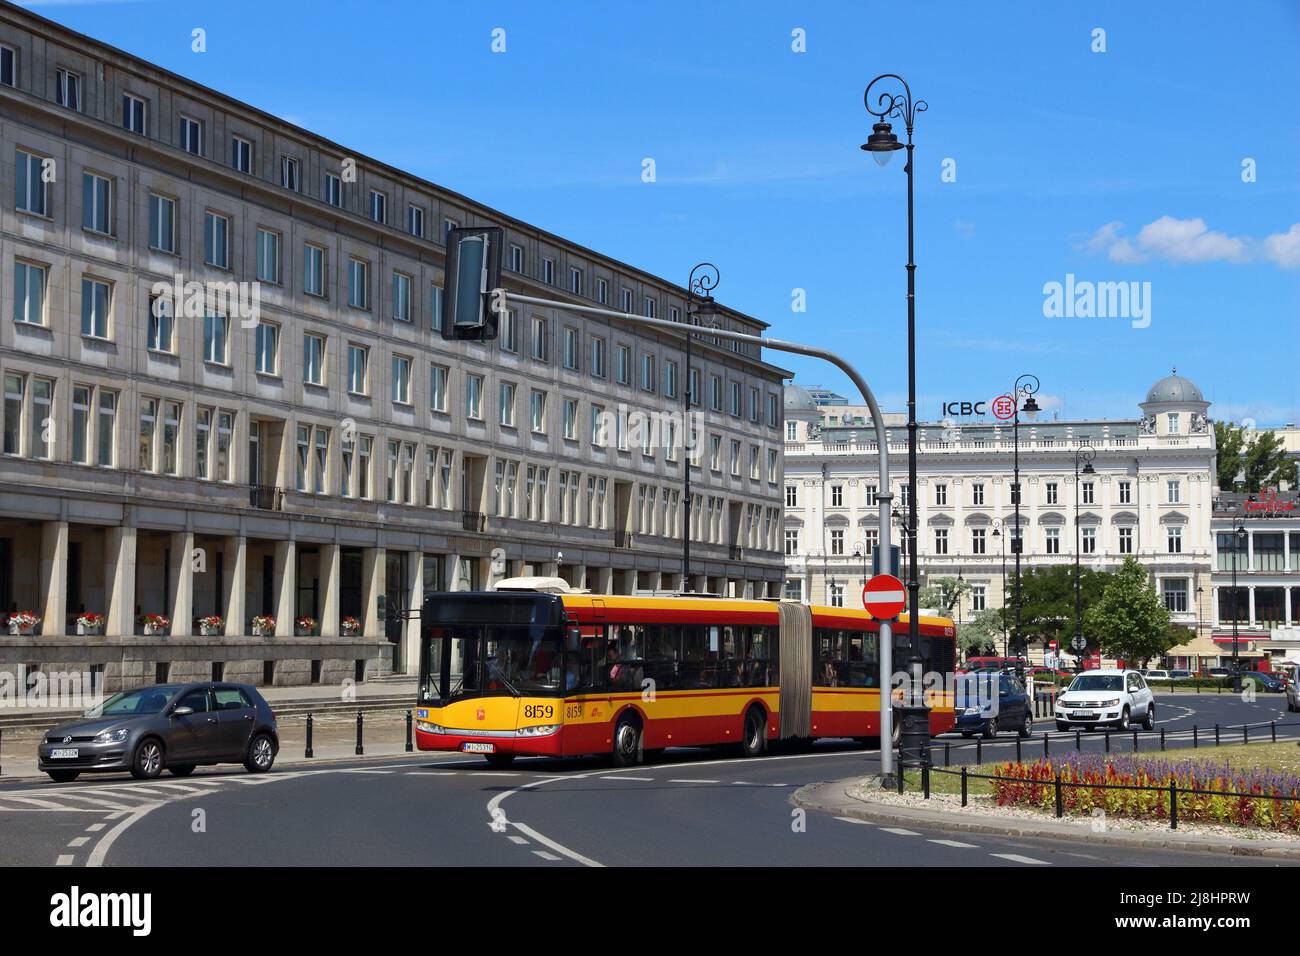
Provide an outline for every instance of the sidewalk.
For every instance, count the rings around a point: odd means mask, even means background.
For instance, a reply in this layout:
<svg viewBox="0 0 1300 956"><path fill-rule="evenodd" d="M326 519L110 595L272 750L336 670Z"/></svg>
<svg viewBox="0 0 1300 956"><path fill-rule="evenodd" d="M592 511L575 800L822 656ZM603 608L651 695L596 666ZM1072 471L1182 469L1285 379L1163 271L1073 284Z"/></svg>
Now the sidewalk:
<svg viewBox="0 0 1300 956"><path fill-rule="evenodd" d="M1279 841L1262 832L1254 838L1221 836L1166 829L1135 830L1120 829L1130 821L1112 820L1106 832L1095 832L1091 817L1030 819L981 813L979 808L948 804L934 795L926 802L916 793L915 804L885 801L897 799L896 794L882 792L881 801L853 795L857 787L870 794L872 778L852 778L833 782L808 785L797 790L790 799L800 807L887 826L911 826L961 832L1060 840L1080 844L1092 843L1134 848L1169 849L1204 853L1300 860L1300 841Z"/></svg>

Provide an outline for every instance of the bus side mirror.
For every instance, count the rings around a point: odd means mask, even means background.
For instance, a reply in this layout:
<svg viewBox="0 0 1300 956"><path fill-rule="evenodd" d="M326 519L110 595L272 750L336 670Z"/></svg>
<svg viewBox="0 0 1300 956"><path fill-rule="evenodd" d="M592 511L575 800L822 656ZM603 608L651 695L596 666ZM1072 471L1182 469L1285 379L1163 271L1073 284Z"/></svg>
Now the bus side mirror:
<svg viewBox="0 0 1300 956"><path fill-rule="evenodd" d="M568 651L578 651L581 647L581 639L582 637L580 628L573 627L566 629L565 636L565 649Z"/></svg>

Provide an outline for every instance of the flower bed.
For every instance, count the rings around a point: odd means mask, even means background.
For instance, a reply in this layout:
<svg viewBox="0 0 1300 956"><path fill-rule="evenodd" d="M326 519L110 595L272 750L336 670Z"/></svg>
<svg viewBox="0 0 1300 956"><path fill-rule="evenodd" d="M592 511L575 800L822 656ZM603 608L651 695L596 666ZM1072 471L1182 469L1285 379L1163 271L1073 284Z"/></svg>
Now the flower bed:
<svg viewBox="0 0 1300 956"><path fill-rule="evenodd" d="M996 805L1036 808L1054 812L1055 798L1054 775L1059 772L1062 785L1062 806L1065 814L1090 815L1098 808L1108 815L1153 820L1168 820L1171 782L1177 789L1178 820L1300 832L1300 776L1267 768L1232 769L1227 763L1218 764L1188 759L1180 761L1143 757L1076 754L1060 760L996 764L991 772L1002 780L990 780ZM1105 789L1109 786L1148 787L1160 789Z"/></svg>

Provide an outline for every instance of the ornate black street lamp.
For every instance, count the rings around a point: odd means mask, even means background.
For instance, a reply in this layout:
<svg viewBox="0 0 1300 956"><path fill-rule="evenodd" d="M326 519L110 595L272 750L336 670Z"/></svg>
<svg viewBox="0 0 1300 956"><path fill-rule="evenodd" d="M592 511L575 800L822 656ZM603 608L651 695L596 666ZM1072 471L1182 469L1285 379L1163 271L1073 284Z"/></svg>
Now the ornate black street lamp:
<svg viewBox="0 0 1300 956"><path fill-rule="evenodd" d="M1080 507L1081 495L1080 475L1090 476L1096 474L1092 463L1096 454L1095 449L1085 440L1076 451L1075 458L1075 570L1075 625L1074 632L1076 637L1082 636L1081 619L1081 567L1080 556L1081 548ZM1087 648L1079 648L1078 655L1081 663ZM1082 471L1079 469L1082 462Z"/></svg>
<svg viewBox="0 0 1300 956"><path fill-rule="evenodd" d="M1022 410L1028 420L1033 421L1040 409L1033 396L1040 388L1040 380L1030 372L1017 377L1013 390L1013 427L1014 469L1012 489L1012 498L1014 509L1014 536L1012 541L1015 569L1015 624L1013 634L1013 645L1015 649L1017 678L1023 683L1024 677L1024 658L1025 652L1021 627L1021 555L1023 551L1023 533L1020 512L1022 494L1020 481L1018 428ZM1021 395L1025 396L1022 408Z"/></svg>
<svg viewBox="0 0 1300 956"><path fill-rule="evenodd" d="M864 92L865 109L877 119L866 143L860 148L870 153L878 165L886 166L895 151L904 148L893 131L889 118L902 119L906 132L907 221L908 397L908 517L907 523L908 559L907 581L910 647L908 666L912 679L903 711L903 727L900 743L900 755L909 754L912 765L929 760L929 711L924 702L920 648L919 570L917 560L917 508L916 503L918 427L916 415L916 353L914 227L914 170L912 134L916 115L929 107L925 100L913 100L909 85L897 74L883 74L872 80ZM901 86L902 93L880 92L873 101L872 90L883 81Z"/></svg>
<svg viewBox="0 0 1300 956"><path fill-rule="evenodd" d="M684 381L678 384L682 391L683 417L682 425L684 517L682 531L683 564L682 569L682 591L693 592L690 564L690 541L692 517L691 470L695 443L698 439L691 430L691 408L697 398L692 392L692 327L705 316L716 314L716 303L711 293L720 279L719 269L710 263L705 262L696 265L691 271L687 287Z"/></svg>

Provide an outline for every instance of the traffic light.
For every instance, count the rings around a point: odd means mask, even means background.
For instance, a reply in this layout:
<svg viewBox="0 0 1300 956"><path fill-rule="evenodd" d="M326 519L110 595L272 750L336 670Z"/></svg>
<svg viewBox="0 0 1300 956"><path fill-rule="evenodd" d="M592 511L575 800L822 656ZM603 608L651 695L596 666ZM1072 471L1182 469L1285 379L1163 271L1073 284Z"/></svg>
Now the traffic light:
<svg viewBox="0 0 1300 956"><path fill-rule="evenodd" d="M497 337L497 313L493 310L489 294L500 285L503 233L500 227L456 227L448 231L446 243L447 252L443 291L442 334L445 339L489 341Z"/></svg>

